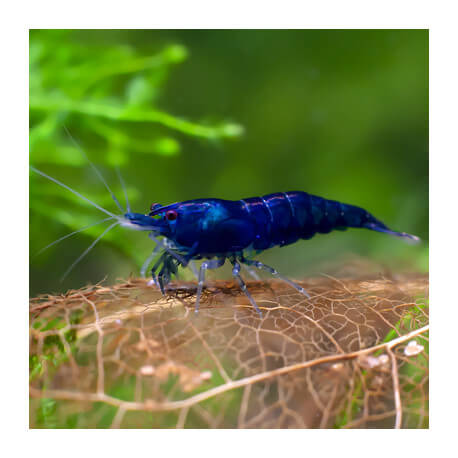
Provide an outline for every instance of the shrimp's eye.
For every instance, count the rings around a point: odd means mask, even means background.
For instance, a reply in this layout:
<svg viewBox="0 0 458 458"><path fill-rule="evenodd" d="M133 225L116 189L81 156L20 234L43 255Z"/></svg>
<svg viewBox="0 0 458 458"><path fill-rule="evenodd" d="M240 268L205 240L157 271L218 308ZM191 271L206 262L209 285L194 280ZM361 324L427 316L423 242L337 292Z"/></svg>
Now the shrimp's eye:
<svg viewBox="0 0 458 458"><path fill-rule="evenodd" d="M172 221L176 220L178 215L176 211L174 210L170 210L166 212L165 216L168 221Z"/></svg>

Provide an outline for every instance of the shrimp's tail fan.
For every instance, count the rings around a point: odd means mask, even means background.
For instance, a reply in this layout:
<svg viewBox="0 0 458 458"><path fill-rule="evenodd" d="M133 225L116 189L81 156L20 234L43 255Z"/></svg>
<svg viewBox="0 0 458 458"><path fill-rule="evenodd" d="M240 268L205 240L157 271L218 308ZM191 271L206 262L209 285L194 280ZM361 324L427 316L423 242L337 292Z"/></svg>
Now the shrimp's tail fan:
<svg viewBox="0 0 458 458"><path fill-rule="evenodd" d="M379 221L375 222L368 222L362 225L362 227L372 230L388 234L402 238L406 241L414 244L420 242L420 238L414 235L403 232L399 232L391 230Z"/></svg>

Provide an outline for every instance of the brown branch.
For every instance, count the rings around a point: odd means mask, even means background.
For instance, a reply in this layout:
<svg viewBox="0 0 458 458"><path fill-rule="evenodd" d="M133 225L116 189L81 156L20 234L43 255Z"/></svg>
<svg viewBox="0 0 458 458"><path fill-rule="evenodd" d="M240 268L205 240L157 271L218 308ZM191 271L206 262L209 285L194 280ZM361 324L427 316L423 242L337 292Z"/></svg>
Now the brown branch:
<svg viewBox="0 0 458 458"><path fill-rule="evenodd" d="M321 364L354 359L363 355L374 352L380 349L390 350L394 347L430 330L428 325L399 337L391 341L353 352L328 356L279 368L274 370L265 372L220 385L205 392L199 393L184 400L160 403L153 400L147 400L143 403L126 401L122 401L104 393L81 393L65 390L45 390L43 391L30 387L30 393L32 397L43 398L45 397L66 400L104 402L118 407L122 407L126 410L163 411L169 411L193 406L198 403L226 392L232 390L296 371L307 368L317 366Z"/></svg>
<svg viewBox="0 0 458 458"><path fill-rule="evenodd" d="M402 419L402 409L400 391L399 382L398 369L396 359L394 354L392 350L391 351L392 346L387 346L386 350L391 360L391 367L393 384L393 388L395 403L396 417L395 424L395 428L398 429L401 427Z"/></svg>

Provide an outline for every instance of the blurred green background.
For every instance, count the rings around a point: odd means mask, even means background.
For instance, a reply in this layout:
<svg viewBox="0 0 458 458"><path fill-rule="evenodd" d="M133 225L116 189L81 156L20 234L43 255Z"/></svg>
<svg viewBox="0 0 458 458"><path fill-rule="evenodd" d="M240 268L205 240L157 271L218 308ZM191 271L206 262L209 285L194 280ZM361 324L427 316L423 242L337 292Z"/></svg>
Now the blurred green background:
<svg viewBox="0 0 458 458"><path fill-rule="evenodd" d="M120 166L134 210L145 213L152 202L166 203L204 197L235 199L288 190L301 190L366 208L393 229L420 235L424 242L415 246L382 234L360 230L333 233L262 253L260 259L295 278L325 271L328 264L345 262L349 254L368 259L391 270L428 271L428 32L424 30L34 30L30 32L30 163L114 212L116 208L97 176L65 131L65 127L98 166L122 203L123 193L114 169ZM69 238L35 257L34 253L65 234L102 219L104 215L56 185L31 172L30 179L30 294L63 291L107 278L107 282L139 272L140 266L153 247L146 234L115 228L81 261L63 283L58 279L103 230L103 224ZM229 273L224 270L216 274L220 279Z"/></svg>

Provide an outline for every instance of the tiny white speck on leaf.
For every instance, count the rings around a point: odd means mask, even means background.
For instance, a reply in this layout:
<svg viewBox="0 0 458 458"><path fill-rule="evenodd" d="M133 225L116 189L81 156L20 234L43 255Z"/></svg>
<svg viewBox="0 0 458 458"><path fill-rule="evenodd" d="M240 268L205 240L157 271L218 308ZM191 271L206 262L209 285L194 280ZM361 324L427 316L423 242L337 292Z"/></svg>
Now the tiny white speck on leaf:
<svg viewBox="0 0 458 458"><path fill-rule="evenodd" d="M145 365L140 368L140 371L141 375L149 376L154 374L155 372L155 368L151 365Z"/></svg>
<svg viewBox="0 0 458 458"><path fill-rule="evenodd" d="M404 350L404 354L407 356L414 356L420 353L424 350L424 346L421 345L416 342L418 341L412 340L407 345Z"/></svg>

